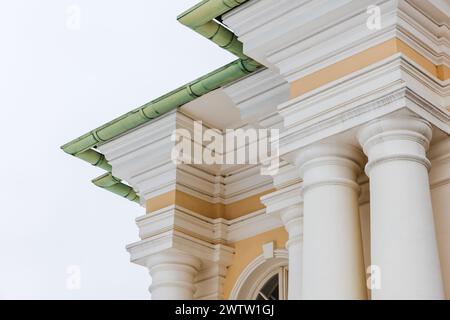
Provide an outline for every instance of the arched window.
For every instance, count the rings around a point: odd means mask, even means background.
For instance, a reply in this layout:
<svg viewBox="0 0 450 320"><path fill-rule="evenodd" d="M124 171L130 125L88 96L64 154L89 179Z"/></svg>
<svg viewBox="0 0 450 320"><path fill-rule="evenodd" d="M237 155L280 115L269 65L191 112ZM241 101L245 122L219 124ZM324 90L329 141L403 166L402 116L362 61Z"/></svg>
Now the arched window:
<svg viewBox="0 0 450 320"><path fill-rule="evenodd" d="M284 266L279 268L275 274L271 274L270 276L263 280L256 292L256 297L255 295L254 300L287 300L288 294L288 268Z"/></svg>
<svg viewBox="0 0 450 320"><path fill-rule="evenodd" d="M288 264L288 255L286 250L282 249L274 250L274 257L267 259L262 255L253 260L242 272L237 280L233 289L230 294L230 299L235 300L283 300L287 299L288 283L288 272L287 268Z"/></svg>

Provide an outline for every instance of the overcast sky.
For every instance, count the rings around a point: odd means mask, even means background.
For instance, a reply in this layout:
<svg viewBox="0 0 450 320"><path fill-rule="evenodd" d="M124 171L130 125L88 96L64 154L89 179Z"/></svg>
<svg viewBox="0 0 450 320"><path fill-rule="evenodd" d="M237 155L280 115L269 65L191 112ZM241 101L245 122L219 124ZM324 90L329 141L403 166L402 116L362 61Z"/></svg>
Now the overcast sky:
<svg viewBox="0 0 450 320"><path fill-rule="evenodd" d="M67 155L60 150L59 146L106 122L234 59L231 55L175 21L178 14L196 4L199 0L152 1L148 0L16 0L12 1L0 0L0 61L1 151L0 164L2 180L0 194L0 299L148 299L150 278L145 268L131 264L124 246L139 239L134 219L144 213L144 208L92 185L90 180L102 174L102 170ZM81 287L72 291L67 288L68 270L73 265L81 271ZM80 14L79 28L73 18L79 8Z"/></svg>

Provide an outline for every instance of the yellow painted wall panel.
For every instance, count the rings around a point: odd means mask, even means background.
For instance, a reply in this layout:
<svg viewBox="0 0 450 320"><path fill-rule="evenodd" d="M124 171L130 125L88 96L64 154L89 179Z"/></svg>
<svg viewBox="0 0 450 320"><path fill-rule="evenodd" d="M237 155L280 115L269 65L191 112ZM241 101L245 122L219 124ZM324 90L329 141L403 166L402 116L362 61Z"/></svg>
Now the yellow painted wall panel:
<svg viewBox="0 0 450 320"><path fill-rule="evenodd" d="M274 241L276 249L280 249L284 248L288 239L288 235L284 228L281 227L241 241L234 243L235 253L232 264L228 269L224 284L224 295L225 299L229 299L230 294L236 282L240 275L247 266L250 263L260 255L262 254L262 245L269 242Z"/></svg>
<svg viewBox="0 0 450 320"><path fill-rule="evenodd" d="M372 64L387 58L397 53L403 54L418 64L432 75L441 80L446 80L450 78L449 68L443 65L435 65L425 57L402 41L396 38L393 38L382 43L338 62L292 82L290 89L290 94L291 98L297 97L322 86L366 67Z"/></svg>
<svg viewBox="0 0 450 320"><path fill-rule="evenodd" d="M173 190L148 200L146 204L147 213L153 212L174 204L200 214L206 217L213 218L224 218L230 220L234 219L259 210L264 209L264 205L260 202L260 197L275 190L269 190L246 198L226 205L221 203L212 203L180 191Z"/></svg>

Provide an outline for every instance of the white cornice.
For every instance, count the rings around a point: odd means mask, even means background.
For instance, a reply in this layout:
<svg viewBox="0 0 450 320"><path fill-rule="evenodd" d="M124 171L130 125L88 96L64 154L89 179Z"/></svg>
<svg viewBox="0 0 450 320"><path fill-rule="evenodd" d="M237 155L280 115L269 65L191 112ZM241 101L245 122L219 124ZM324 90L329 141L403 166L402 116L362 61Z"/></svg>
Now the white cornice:
<svg viewBox="0 0 450 320"><path fill-rule="evenodd" d="M232 243L255 236L260 234L283 226L281 222L274 218L267 215L264 209L262 209L253 213L230 221L228 233L228 241Z"/></svg>
<svg viewBox="0 0 450 320"><path fill-rule="evenodd" d="M279 169L277 174L274 176L274 180L273 184L276 189L280 189L284 188L293 184L299 183L302 181L301 177L300 172L295 166L285 161L283 161L280 165L280 169Z"/></svg>
<svg viewBox="0 0 450 320"><path fill-rule="evenodd" d="M190 236L213 244L222 243L233 243L282 226L278 220L265 214L265 210L259 210L241 217L230 220L220 218L212 219L182 207L173 205L145 215L137 218L136 222L139 228L139 235L141 239L153 238L158 239L160 234L172 230L176 230Z"/></svg>
<svg viewBox="0 0 450 320"><path fill-rule="evenodd" d="M283 116L286 129L281 135L280 152L282 156L296 149L301 148L309 144L347 131L375 118L404 109L417 114L445 132L450 133L450 114L447 109L450 103L449 94L450 87L444 82L433 77L412 61L400 54L393 56L305 94L279 106L279 112Z"/></svg>
<svg viewBox="0 0 450 320"><path fill-rule="evenodd" d="M276 112L277 105L287 100L289 96L289 84L280 76L271 70L265 69L236 82L224 88L224 92L228 95L235 104L239 110L242 118L249 122L254 122L259 119L268 115Z"/></svg>
<svg viewBox="0 0 450 320"><path fill-rule="evenodd" d="M244 52L262 63L275 72L279 72L286 80L291 81L298 79L392 38L397 37L434 63L450 66L450 33L448 27L448 9L440 0L336 0L332 1L318 0L260 0L250 2L224 16L224 23L234 30L244 45ZM369 5L378 5L381 13L381 30L371 30L365 25L369 16L367 9Z"/></svg>
<svg viewBox="0 0 450 320"><path fill-rule="evenodd" d="M169 230L156 236L149 238L130 244L126 248L130 255L131 262L141 265L146 266L148 258L156 255L162 252L178 252L186 254L186 253L201 260L204 267L219 262L226 265L230 265L234 251L234 249L228 246L221 244L212 244L207 242L190 236L176 230Z"/></svg>
<svg viewBox="0 0 450 320"><path fill-rule="evenodd" d="M227 175L224 179L224 189L225 199L223 202L224 204L228 204L248 197L268 190L273 188L272 177L270 176L265 176L260 174L260 166L254 166L254 167L247 169L243 171L232 174Z"/></svg>
<svg viewBox="0 0 450 320"><path fill-rule="evenodd" d="M337 6L334 14L329 14L328 7L319 20L315 21L316 30L307 27L309 32L300 38L270 52L267 56L268 61L277 66L281 74L287 81L291 82L317 71L395 37L396 33L396 17L392 2L378 1L381 9L383 28L379 31L369 30L366 26L368 1L349 1L343 6Z"/></svg>
<svg viewBox="0 0 450 320"><path fill-rule="evenodd" d="M441 31L440 35L444 35L446 32L448 37L450 34L450 0L407 0L406 2L412 5L425 14L425 15L434 25L438 26L437 29Z"/></svg>
<svg viewBox="0 0 450 320"><path fill-rule="evenodd" d="M444 21L440 21L440 18L433 19L437 12L432 12L430 3L434 1L429 1L420 0L422 5L418 6L419 1L402 1L399 6L397 27L398 33L397 37L402 40L429 60L437 65L443 64L450 67L450 30ZM424 2L429 2L424 6ZM449 16L446 20L450 20Z"/></svg>
<svg viewBox="0 0 450 320"><path fill-rule="evenodd" d="M156 252L170 248L179 248L172 243L175 236L188 239L195 239L195 243L207 243L212 245L221 244L225 245L234 243L257 235L283 226L279 216L282 211L293 206L299 206L303 203L302 190L302 184L298 182L289 185L281 189L261 197L261 201L267 207L237 218L229 220L222 218L210 218L195 212L177 205L172 205L136 218L136 223L139 229L139 236L141 241L128 247L130 253L135 246L140 248L141 244L153 243ZM367 177L363 177L358 181L362 185L367 185Z"/></svg>
<svg viewBox="0 0 450 320"><path fill-rule="evenodd" d="M279 215L281 212L283 210L296 205L300 205L303 203L302 184L298 183L293 185L286 187L277 191L261 197L261 202L266 206L266 210L268 214L273 215Z"/></svg>
<svg viewBox="0 0 450 320"><path fill-rule="evenodd" d="M126 181L138 192L143 202L149 199L172 190L179 190L212 203L223 203L228 204L267 190L272 188L272 180L270 176L262 176L258 165L198 165L176 164L172 162L171 153L176 143L170 140L174 129L187 129L193 138L194 120L181 112L173 111L135 130L104 145L99 148L105 155L112 166L114 175ZM204 130L209 128L204 125Z"/></svg>

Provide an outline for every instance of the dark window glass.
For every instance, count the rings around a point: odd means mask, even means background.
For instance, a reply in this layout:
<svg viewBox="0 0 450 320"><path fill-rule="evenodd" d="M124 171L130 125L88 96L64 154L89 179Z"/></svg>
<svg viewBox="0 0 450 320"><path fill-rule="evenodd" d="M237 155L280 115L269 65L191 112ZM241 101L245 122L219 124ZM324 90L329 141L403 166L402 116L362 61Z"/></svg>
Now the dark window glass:
<svg viewBox="0 0 450 320"><path fill-rule="evenodd" d="M279 300L279 276L280 275L276 274L268 280L260 290L256 300Z"/></svg>

